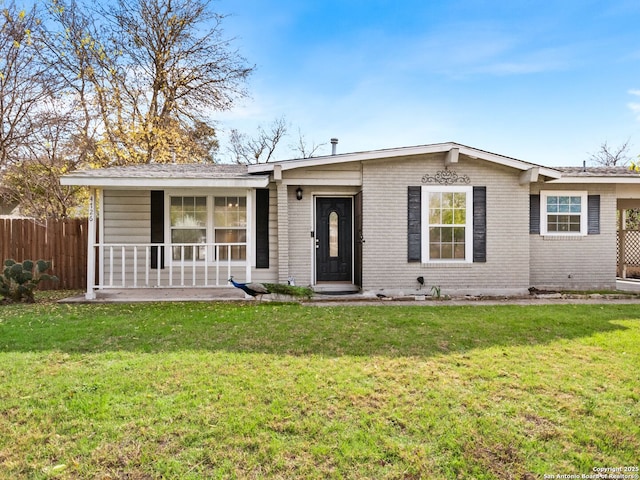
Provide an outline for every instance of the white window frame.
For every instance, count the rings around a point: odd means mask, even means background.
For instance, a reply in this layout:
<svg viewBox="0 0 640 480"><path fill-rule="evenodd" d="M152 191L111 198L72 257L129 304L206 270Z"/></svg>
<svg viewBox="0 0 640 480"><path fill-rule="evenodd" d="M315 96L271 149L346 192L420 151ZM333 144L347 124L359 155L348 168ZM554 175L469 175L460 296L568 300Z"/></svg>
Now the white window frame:
<svg viewBox="0 0 640 480"><path fill-rule="evenodd" d="M245 259L231 259L232 264L247 261L249 246L249 244L247 236L249 232L248 224L249 220L248 215L248 202L252 200L248 195L234 194L224 194L220 193L210 195L209 200L211 207L210 213L212 220L210 223L212 244L216 242L216 232L219 230L232 230L237 231L244 230L245 234ZM245 223L244 227L240 226L220 226L216 224L215 219L216 208L215 201L216 198L239 198L245 198ZM227 259L221 259L221 261L227 261ZM215 252L212 258L212 260L215 256Z"/></svg>
<svg viewBox="0 0 640 480"><path fill-rule="evenodd" d="M588 232L588 191L558 191L548 190L546 191L540 191L540 234L546 236L586 236ZM562 232L548 231L548 223L547 198L551 196L556 196L560 197L565 196L581 198L580 227L580 232ZM576 212L568 212L569 214L576 215Z"/></svg>
<svg viewBox="0 0 640 480"><path fill-rule="evenodd" d="M206 218L204 227L205 233L205 243L209 243L211 236L210 232L211 218L211 199L209 195L203 194L183 194L171 195L170 193L169 197L167 214L168 220L169 235L168 237L170 246L169 250L172 263L179 263L180 261L173 258L174 243L172 239L174 230L180 230L185 229L185 227L177 227L171 224L171 202L173 198L186 198L191 197L196 198L201 197L205 197ZM182 263L190 263L194 261L198 263L202 263L204 259L184 259ZM186 227L188 229L201 229L196 227ZM194 252L191 254L196 255L195 248L202 248L200 247L194 247Z"/></svg>
<svg viewBox="0 0 640 480"><path fill-rule="evenodd" d="M421 204L422 246L422 263L435 263L450 264L473 263L473 186L422 186ZM466 208L465 223L465 259L430 259L430 239L429 206L430 193L465 193L466 197L465 208Z"/></svg>
<svg viewBox="0 0 640 480"><path fill-rule="evenodd" d="M215 233L217 228L239 230L243 228L239 227L217 227L215 224L215 197L241 197L245 198L246 220L247 224L244 228L246 237L246 242L245 259L235 259L231 260L231 265L239 265L244 264L250 260L250 240L249 235L255 233L249 228L250 216L250 210L249 202L254 201L253 196L246 191L217 192L189 191L178 190L176 191L167 191L165 197L165 236L166 240L165 244L168 252L170 252L168 258L171 263L175 265L184 264L191 264L195 261L191 259L181 261L173 259L173 245L171 233L173 229L171 225L171 198L178 197L206 197L207 216L206 231L206 243L209 244L215 243ZM207 263L213 266L216 262L215 253L212 247L209 247L207 253ZM200 264L205 261L197 259L195 262ZM226 259L220 261L227 262Z"/></svg>

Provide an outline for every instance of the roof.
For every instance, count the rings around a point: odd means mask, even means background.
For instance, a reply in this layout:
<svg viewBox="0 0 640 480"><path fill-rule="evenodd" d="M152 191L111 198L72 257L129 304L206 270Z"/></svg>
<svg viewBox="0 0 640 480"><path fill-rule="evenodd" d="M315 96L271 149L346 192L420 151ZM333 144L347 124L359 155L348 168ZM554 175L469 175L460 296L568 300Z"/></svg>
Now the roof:
<svg viewBox="0 0 640 480"><path fill-rule="evenodd" d="M523 171L538 168L540 175L555 179L561 177L561 173L557 170L528 162L478 149L453 142L405 147L340 154L302 159L286 160L267 164L249 165L249 173L273 172L277 166L283 170L313 166L318 166L368 160L404 157L437 153L446 153L456 149L459 153L475 159L477 158Z"/></svg>
<svg viewBox="0 0 640 480"><path fill-rule="evenodd" d="M598 176L639 176L638 172L632 170L628 167L624 166L609 166L605 167L557 167L564 175L569 176L589 177Z"/></svg>
<svg viewBox="0 0 640 480"><path fill-rule="evenodd" d="M60 182L64 185L81 185L101 187L105 186L130 188L167 187L251 187L263 188L268 185L268 175L249 175L247 165L202 164L140 164L135 165L78 171L63 176Z"/></svg>
<svg viewBox="0 0 640 480"><path fill-rule="evenodd" d="M556 167L563 174L560 179L553 180L553 183L640 183L640 174L626 166L607 166L605 167Z"/></svg>
<svg viewBox="0 0 640 480"><path fill-rule="evenodd" d="M216 187L263 188L268 186L270 174L279 175L278 171L317 166L381 159L391 159L419 155L456 152L474 159L478 159L510 167L524 172L531 170L552 183L640 183L640 174L625 167L547 167L451 142L444 143L340 154L318 157L287 160L265 164L249 165L203 164L143 164L73 172L62 177L61 181L62 185L80 185L115 188L151 188Z"/></svg>

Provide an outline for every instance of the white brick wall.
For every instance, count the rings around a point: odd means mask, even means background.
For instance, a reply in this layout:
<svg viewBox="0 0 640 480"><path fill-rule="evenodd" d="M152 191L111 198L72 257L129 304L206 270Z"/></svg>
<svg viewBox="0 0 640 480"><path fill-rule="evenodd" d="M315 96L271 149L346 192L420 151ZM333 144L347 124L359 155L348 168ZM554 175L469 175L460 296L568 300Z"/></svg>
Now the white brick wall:
<svg viewBox="0 0 640 480"><path fill-rule="evenodd" d="M616 201L615 186L601 185L537 184L532 187L531 194L539 194L540 190L568 190L587 191L589 195L600 195L600 234L576 237L559 237L536 235L530 235L531 261L531 286L542 289L615 289L617 255L616 250Z"/></svg>
<svg viewBox="0 0 640 480"><path fill-rule="evenodd" d="M449 168L461 175L469 175L472 186L486 186L487 207L487 263L435 265L407 262L407 186L422 186L421 179L426 174L434 175L444 169L444 155L437 155L370 161L362 163L363 201L363 289L367 290L411 294L418 290L417 277L423 276L425 280L423 291L439 285L442 294L524 294L531 285L543 289L574 289L615 288L616 264L616 199L614 186L550 184L519 185L519 172L513 169L461 156L458 164ZM529 234L529 194L538 194L540 189L577 190L601 195L600 234L574 238L555 238ZM313 240L310 235L313 226L313 197L319 195L352 195L358 192L358 187L305 186L303 201L295 198L295 186L288 186L289 220L287 270L299 285L313 284ZM310 178L300 174L300 178Z"/></svg>
<svg viewBox="0 0 640 480"><path fill-rule="evenodd" d="M365 162L363 168L363 230L366 241L363 256L363 286L365 290L402 291L406 294L414 293L418 287L417 277L424 276L425 282L424 291L439 285L442 294L508 294L525 293L529 285L529 238L528 231L529 203L529 187L519 185L518 178L519 172L509 168L460 156L458 164L448 168L460 175L469 175L472 186L485 186L487 205L487 263L433 265L407 262L407 189L409 185L420 186L422 177L426 174L434 175L444 169L444 154L435 155Z"/></svg>

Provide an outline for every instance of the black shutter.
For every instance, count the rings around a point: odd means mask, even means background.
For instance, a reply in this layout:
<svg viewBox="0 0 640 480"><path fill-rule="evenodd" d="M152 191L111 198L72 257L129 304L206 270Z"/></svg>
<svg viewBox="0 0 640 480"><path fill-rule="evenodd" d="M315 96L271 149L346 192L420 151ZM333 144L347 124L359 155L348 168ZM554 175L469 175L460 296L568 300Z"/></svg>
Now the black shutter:
<svg viewBox="0 0 640 480"><path fill-rule="evenodd" d="M540 195L530 195L530 227L529 234L540 234Z"/></svg>
<svg viewBox="0 0 640 480"><path fill-rule="evenodd" d="M269 268L269 189L256 189L256 268Z"/></svg>
<svg viewBox="0 0 640 480"><path fill-rule="evenodd" d="M150 239L152 243L164 243L164 191L150 191L150 208L151 230ZM158 269L158 247L151 247L151 269ZM164 247L160 247L160 251L161 263L160 268L164 268Z"/></svg>
<svg viewBox="0 0 640 480"><path fill-rule="evenodd" d="M473 262L486 262L486 187L477 187L473 187Z"/></svg>
<svg viewBox="0 0 640 480"><path fill-rule="evenodd" d="M596 234L600 234L600 195L588 195L588 235Z"/></svg>
<svg viewBox="0 0 640 480"><path fill-rule="evenodd" d="M421 186L408 186L408 262L421 262Z"/></svg>

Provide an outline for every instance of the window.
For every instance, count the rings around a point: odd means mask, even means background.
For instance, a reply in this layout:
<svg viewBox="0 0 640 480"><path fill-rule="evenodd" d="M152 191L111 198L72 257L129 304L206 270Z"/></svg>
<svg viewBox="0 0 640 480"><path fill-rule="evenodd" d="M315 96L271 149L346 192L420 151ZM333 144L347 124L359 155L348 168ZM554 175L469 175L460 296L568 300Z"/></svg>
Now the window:
<svg viewBox="0 0 640 480"><path fill-rule="evenodd" d="M423 206L422 210L423 240L423 262L451 261L458 262L472 262L472 240L473 202L472 187L423 187L422 196Z"/></svg>
<svg viewBox="0 0 640 480"><path fill-rule="evenodd" d="M214 231L215 242L223 244L246 243L246 225L247 221L246 202L246 197L215 197L214 204ZM244 260L246 257L246 245L230 245L231 260ZM227 260L229 253L229 245L221 245L219 248L219 255L221 260Z"/></svg>
<svg viewBox="0 0 640 480"><path fill-rule="evenodd" d="M177 261L215 259L217 249L219 260L227 260L231 254L231 260L246 260L246 245L232 245L246 242L247 213L246 202L246 197L234 196L209 197L205 196L172 196L170 200L170 223L172 250L172 260ZM222 244L216 249L210 249L207 253L207 243ZM192 244L204 244L196 247ZM214 215L210 216L211 207Z"/></svg>
<svg viewBox="0 0 640 480"><path fill-rule="evenodd" d="M541 222L541 233L544 235L587 235L587 211L588 205L586 192L558 192L548 191L546 192L541 192L540 198Z"/></svg>
<svg viewBox="0 0 640 480"><path fill-rule="evenodd" d="M334 211L329 214L329 257L339 257L338 246L339 245L338 238L339 229L338 220L338 213Z"/></svg>
<svg viewBox="0 0 640 480"><path fill-rule="evenodd" d="M206 197L171 197L170 206L170 210L171 240L172 244L183 244L206 243L207 239L207 201ZM173 260L193 260L195 255L196 260L205 260L205 246L199 247L184 245L177 245L172 247L172 256Z"/></svg>

